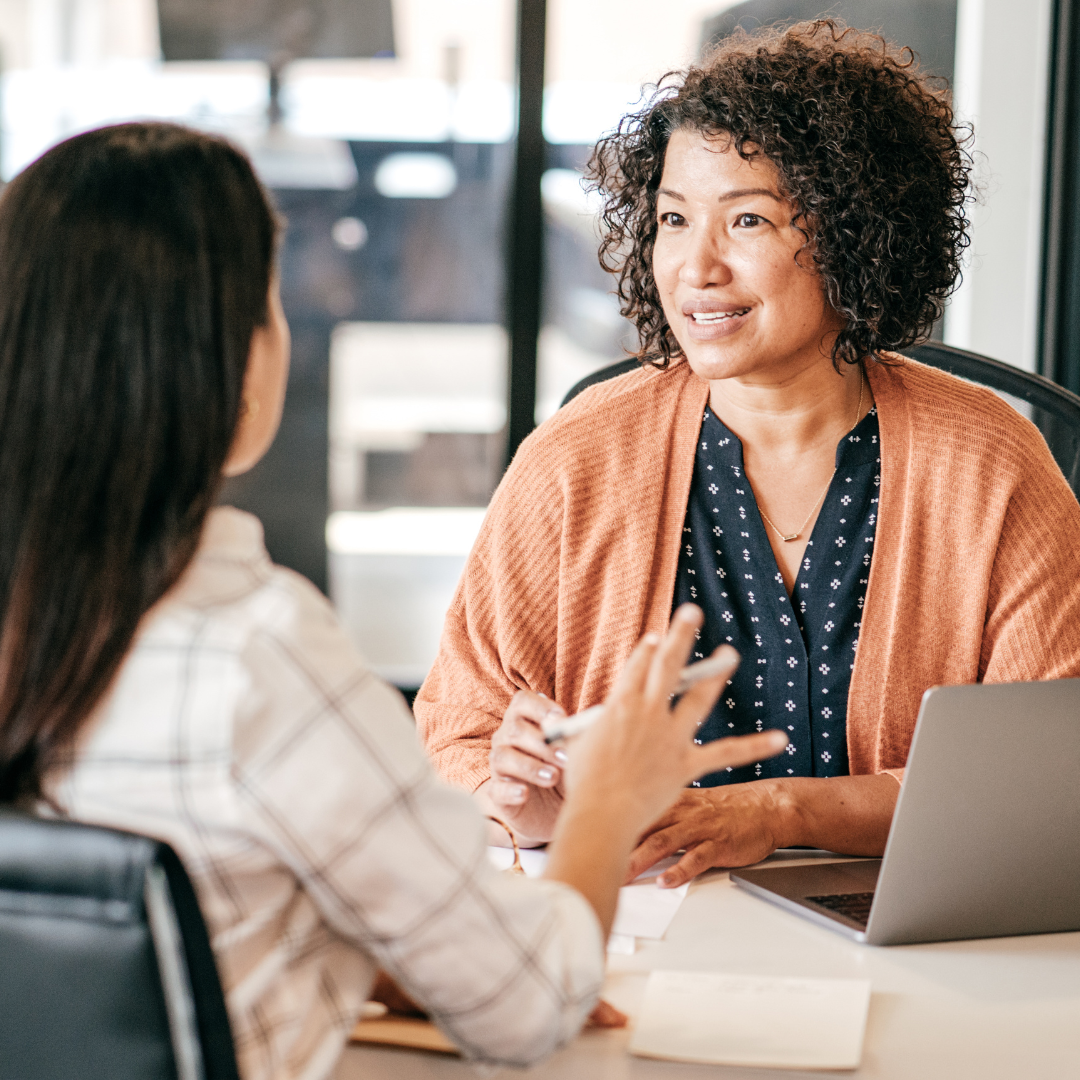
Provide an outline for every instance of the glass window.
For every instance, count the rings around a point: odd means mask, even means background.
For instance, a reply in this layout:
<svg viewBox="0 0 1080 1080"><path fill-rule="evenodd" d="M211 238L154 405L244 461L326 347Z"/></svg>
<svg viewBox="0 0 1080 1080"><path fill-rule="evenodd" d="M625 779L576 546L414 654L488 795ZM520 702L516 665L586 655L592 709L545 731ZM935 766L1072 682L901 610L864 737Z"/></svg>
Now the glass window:
<svg viewBox="0 0 1080 1080"><path fill-rule="evenodd" d="M281 434L263 463L229 487L228 498L260 514L272 555L327 588L362 649L379 672L404 687L418 686L434 657L445 610L503 465L506 420L505 217L513 165L515 6L513 0L388 0L390 21L357 33L352 52L378 52L366 58L317 59L336 47L318 23L323 4L297 2L301 23L229 30L216 54L229 59L161 62L161 43L174 55L200 55L198 19L239 18L247 6L218 0L0 0L0 46L6 67L0 94L0 175L10 177L52 143L81 129L140 116L171 119L227 134L247 147L288 222L281 253L282 291L294 338L293 369ZM626 355L636 338L612 294L613 280L597 265L596 207L580 184L594 142L642 99L642 87L697 58L706 44L735 26L817 14L818 0L754 0L736 5L698 0L548 0L544 127L549 163L542 182L545 234L544 318L538 344L537 422L545 420L579 378ZM932 69L951 77L956 0L842 0L829 10L912 45ZM275 33L297 59L276 66L275 124L268 126L268 67L255 57Z"/></svg>
<svg viewBox="0 0 1080 1080"><path fill-rule="evenodd" d="M380 672L404 685L417 685L434 655L442 616L502 466L507 344L503 326L503 220L513 153L515 5L509 0L373 0L348 7L353 16L384 5L392 16L389 51L385 24L368 34L382 38L369 58L311 59L336 50L321 24L336 5L284 2L265 9L286 14L281 25L248 22L251 5L205 0L0 0L0 44L7 65L2 90L0 173L8 178L57 140L102 123L149 117L175 120L225 134L246 146L287 221L281 252L282 295L293 332L293 363L282 431L265 460L227 488L228 500L259 513L272 556L328 588L365 653ZM268 56L277 48L297 58L277 68L276 124L268 127ZM346 51L365 52L363 29Z"/></svg>
<svg viewBox="0 0 1080 1080"><path fill-rule="evenodd" d="M633 327L622 318L613 291L614 279L599 267L595 199L588 199L581 185L582 174L596 141L642 101L643 88L669 71L683 66L698 57L705 18L715 13L720 5L692 0L671 0L660 8L649 0L591 0L587 5L566 0L549 0L544 133L549 146L549 167L543 178L542 194L546 220L545 319L539 342L536 420L540 422L552 414L569 388L585 375L625 357L637 342Z"/></svg>

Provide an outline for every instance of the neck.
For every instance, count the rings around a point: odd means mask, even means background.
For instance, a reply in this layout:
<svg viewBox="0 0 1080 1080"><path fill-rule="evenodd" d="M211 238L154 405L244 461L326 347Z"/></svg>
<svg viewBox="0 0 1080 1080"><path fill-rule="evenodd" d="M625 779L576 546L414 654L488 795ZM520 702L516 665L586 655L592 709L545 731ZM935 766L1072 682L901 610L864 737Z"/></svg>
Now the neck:
<svg viewBox="0 0 1080 1080"><path fill-rule="evenodd" d="M796 457L823 447L834 450L837 442L869 408L872 402L861 366L843 365L838 374L829 360L823 357L820 361L781 375L762 373L710 381L710 407L722 422L739 437L746 449L748 445L777 459Z"/></svg>

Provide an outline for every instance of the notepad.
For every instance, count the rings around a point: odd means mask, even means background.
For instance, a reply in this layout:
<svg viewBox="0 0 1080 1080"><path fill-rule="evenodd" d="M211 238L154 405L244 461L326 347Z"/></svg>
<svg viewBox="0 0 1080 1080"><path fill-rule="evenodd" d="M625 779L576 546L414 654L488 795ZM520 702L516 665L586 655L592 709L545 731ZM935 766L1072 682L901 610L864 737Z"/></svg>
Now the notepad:
<svg viewBox="0 0 1080 1080"><path fill-rule="evenodd" d="M420 1018L389 1015L381 1018L361 1019L351 1033L349 1041L422 1050L457 1056L461 1051L429 1020Z"/></svg>
<svg viewBox="0 0 1080 1080"><path fill-rule="evenodd" d="M859 1066L870 997L869 980L756 977L705 972L654 971L650 976L630 1044L630 1052L638 1056L712 1064L778 1068L852 1070Z"/></svg>

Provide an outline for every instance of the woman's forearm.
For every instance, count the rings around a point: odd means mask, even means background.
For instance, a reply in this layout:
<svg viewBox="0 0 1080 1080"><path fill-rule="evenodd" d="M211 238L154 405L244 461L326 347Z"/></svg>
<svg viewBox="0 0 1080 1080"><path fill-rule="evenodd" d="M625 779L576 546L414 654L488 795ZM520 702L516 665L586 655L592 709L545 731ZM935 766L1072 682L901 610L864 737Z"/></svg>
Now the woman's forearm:
<svg viewBox="0 0 1080 1080"><path fill-rule="evenodd" d="M633 854L627 874L636 875L654 863L677 852L684 852L678 863L664 872L659 881L666 887L675 887L711 867L741 867L759 862L778 848L797 846L819 848L852 855L882 855L901 785L889 774L827 778L781 778L685 790L678 801L653 824Z"/></svg>
<svg viewBox="0 0 1080 1080"><path fill-rule="evenodd" d="M560 816L549 849L549 856L544 876L572 886L590 903L597 915L605 940L613 924L619 889L626 878L631 851L637 838L635 829L628 829L625 823L635 815L628 809L625 814L613 813L611 805L590 805L587 796L578 800L570 799Z"/></svg>
<svg viewBox="0 0 1080 1080"><path fill-rule="evenodd" d="M889 773L820 779L799 777L764 782L775 786L778 825L777 838L779 847L801 846L819 848L855 855L881 855L884 851L900 787L899 782Z"/></svg>

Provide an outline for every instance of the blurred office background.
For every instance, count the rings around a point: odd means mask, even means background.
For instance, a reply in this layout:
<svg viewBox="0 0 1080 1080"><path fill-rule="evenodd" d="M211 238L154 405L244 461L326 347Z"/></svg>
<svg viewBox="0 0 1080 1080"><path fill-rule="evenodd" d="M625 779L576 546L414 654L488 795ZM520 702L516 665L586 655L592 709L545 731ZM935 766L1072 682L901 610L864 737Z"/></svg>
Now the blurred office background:
<svg viewBox="0 0 1080 1080"><path fill-rule="evenodd" d="M1079 391L1071 257L1077 132L1071 52L1073 0L862 0L756 0L735 4L703 0L165 0L0 0L0 177L9 178L55 141L89 127L132 118L168 118L224 134L246 146L287 221L281 264L283 297L294 335L293 371L281 436L263 463L230 486L226 497L262 517L272 555L328 591L363 651L379 672L406 689L418 686L435 654L444 611L508 453L580 377L625 355L635 341L596 262L595 208L579 182L593 142L641 99L642 87L694 59L733 28L828 12L912 47L926 67L954 86L958 111L976 124L981 197L967 272L939 331L945 340L1054 377Z"/></svg>

